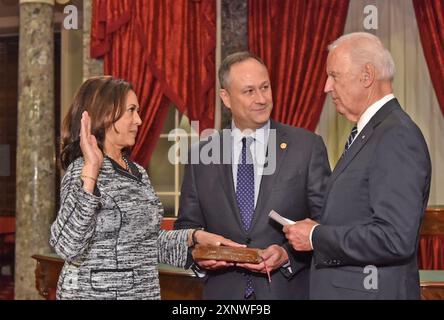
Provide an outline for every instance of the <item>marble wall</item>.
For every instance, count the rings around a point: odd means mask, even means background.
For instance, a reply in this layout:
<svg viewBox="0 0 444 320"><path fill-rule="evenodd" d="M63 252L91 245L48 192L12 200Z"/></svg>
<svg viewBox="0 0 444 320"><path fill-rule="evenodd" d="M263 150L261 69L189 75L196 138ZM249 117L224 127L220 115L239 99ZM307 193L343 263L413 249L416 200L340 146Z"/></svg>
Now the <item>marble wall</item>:
<svg viewBox="0 0 444 320"><path fill-rule="evenodd" d="M221 5L221 58L222 60L228 55L235 52L248 50L248 26L247 19L248 15L247 10L247 0L222 0ZM224 106L221 101L221 128L225 127L230 123L231 113L229 109Z"/></svg>
<svg viewBox="0 0 444 320"><path fill-rule="evenodd" d="M55 168L54 101L54 46L53 5L35 2L20 4L19 66L19 89L16 188L16 254L15 295L16 299L39 299L35 286L35 261L30 257L34 254L51 252L49 244L49 228L55 213Z"/></svg>
<svg viewBox="0 0 444 320"><path fill-rule="evenodd" d="M90 56L90 43L91 39L90 35L91 29L92 4L92 0L83 0L83 51L83 81L93 76L103 75L103 60L92 59Z"/></svg>
<svg viewBox="0 0 444 320"><path fill-rule="evenodd" d="M221 44L221 56L223 60L228 54L238 51L243 51L248 49L248 35L247 12L247 0L222 0L221 7L221 31L222 35Z"/></svg>

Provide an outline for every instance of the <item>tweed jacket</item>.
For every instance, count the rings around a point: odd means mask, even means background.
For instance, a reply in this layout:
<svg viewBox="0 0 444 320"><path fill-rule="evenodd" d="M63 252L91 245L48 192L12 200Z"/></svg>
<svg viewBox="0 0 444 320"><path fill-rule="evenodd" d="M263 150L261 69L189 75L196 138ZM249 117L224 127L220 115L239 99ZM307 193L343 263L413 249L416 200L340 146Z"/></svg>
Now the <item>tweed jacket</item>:
<svg viewBox="0 0 444 320"><path fill-rule="evenodd" d="M128 163L134 175L126 171L110 158L105 157L97 182L94 193L90 194L83 189L80 177L84 159L78 158L69 166L61 184L61 206L56 219L52 225L50 243L58 255L64 259L65 263L59 278L57 290L57 299L160 299L160 291L157 266L159 262L181 267L185 266L187 255L187 237L189 230L170 231L160 230L160 226L163 215L162 205L155 193L145 170L135 163Z"/></svg>

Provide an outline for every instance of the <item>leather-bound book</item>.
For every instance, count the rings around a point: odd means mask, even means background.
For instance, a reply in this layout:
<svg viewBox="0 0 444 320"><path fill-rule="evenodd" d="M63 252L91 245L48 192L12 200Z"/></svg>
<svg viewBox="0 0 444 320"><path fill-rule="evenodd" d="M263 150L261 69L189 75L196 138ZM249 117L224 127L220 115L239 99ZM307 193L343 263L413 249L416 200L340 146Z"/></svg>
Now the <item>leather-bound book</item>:
<svg viewBox="0 0 444 320"><path fill-rule="evenodd" d="M209 245L204 245L196 244L192 252L192 255L195 260L221 260L231 262L247 263L251 263L256 264L262 262L262 258L260 257L261 249L252 248L234 247L223 246Z"/></svg>

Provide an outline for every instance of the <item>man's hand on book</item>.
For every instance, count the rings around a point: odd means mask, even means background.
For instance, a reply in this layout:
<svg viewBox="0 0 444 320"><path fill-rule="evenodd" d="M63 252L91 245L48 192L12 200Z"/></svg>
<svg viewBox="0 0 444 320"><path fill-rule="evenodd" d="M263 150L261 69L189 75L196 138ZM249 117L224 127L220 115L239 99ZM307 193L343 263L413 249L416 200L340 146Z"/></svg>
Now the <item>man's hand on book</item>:
<svg viewBox="0 0 444 320"><path fill-rule="evenodd" d="M269 272L270 272L280 267L288 261L288 255L285 249L278 245L271 245L262 251L261 256L264 261L258 264L242 263L237 263L236 266L244 268L249 270L253 272L267 273L267 268Z"/></svg>

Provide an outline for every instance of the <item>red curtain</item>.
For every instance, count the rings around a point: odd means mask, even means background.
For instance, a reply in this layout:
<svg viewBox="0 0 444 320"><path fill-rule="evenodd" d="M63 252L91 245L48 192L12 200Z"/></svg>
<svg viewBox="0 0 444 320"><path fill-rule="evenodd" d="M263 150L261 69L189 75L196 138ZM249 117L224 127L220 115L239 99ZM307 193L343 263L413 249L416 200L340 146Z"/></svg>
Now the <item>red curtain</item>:
<svg viewBox="0 0 444 320"><path fill-rule="evenodd" d="M141 107L141 117L143 122L139 130L137 142L132 151L131 158L142 165L147 165L164 123L170 103L174 104L180 112L184 113L192 120L199 120L199 131L214 127L215 65L216 6L214 0L122 0L116 1L94 0L91 36L91 56L97 58L104 57L104 73L128 80L133 84Z"/></svg>
<svg viewBox="0 0 444 320"><path fill-rule="evenodd" d="M276 120L294 126L303 127L314 131L317 125L325 98L323 90L326 79L326 71L327 45L342 35L347 15L349 0L248 0L248 9L249 26L248 34L250 51L261 57L269 68L274 98L274 106L272 117Z"/></svg>
<svg viewBox="0 0 444 320"><path fill-rule="evenodd" d="M422 235L420 238L418 252L418 265L419 269L432 270L444 270L444 235Z"/></svg>
<svg viewBox="0 0 444 320"><path fill-rule="evenodd" d="M427 62L429 71L441 110L444 116L444 0L413 0L414 8L424 54Z"/></svg>

